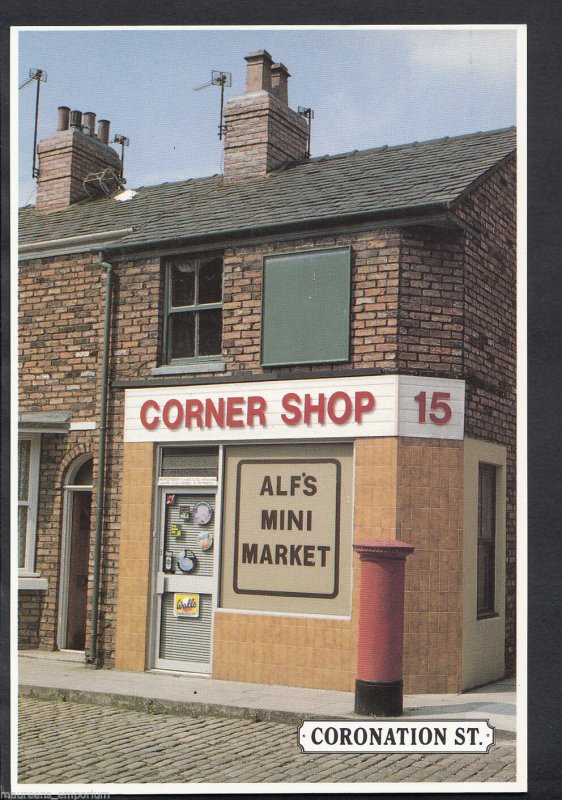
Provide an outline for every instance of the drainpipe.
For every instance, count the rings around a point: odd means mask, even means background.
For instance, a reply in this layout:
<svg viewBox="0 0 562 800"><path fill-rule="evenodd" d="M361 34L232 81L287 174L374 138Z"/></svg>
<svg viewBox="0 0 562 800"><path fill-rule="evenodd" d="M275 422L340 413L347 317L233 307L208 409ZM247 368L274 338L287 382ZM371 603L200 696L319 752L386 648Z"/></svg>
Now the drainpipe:
<svg viewBox="0 0 562 800"><path fill-rule="evenodd" d="M95 665L97 642L97 634L99 595L102 530L105 465L105 449L107 414L108 382L109 348L111 312L111 300L113 269L112 265L103 260L103 252L99 252L99 266L106 271L106 283L103 338L102 379L99 429L98 468L94 554L91 628L89 653L86 660L88 664Z"/></svg>

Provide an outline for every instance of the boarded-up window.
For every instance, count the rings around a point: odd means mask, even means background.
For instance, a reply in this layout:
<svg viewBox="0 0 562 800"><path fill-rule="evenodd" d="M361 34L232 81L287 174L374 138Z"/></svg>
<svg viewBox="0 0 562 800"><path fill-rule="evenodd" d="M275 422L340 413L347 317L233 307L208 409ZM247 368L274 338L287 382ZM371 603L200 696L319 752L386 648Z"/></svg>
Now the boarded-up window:
<svg viewBox="0 0 562 800"><path fill-rule="evenodd" d="M262 365L269 366L349 361L350 317L350 249L346 247L273 256L264 258L263 282L262 343Z"/></svg>

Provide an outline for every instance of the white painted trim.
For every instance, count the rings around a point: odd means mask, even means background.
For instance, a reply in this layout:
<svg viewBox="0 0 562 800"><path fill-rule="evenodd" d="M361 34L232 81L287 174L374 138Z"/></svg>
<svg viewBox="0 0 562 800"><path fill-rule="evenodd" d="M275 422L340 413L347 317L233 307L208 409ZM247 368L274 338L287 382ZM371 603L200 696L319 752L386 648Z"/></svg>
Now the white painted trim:
<svg viewBox="0 0 562 800"><path fill-rule="evenodd" d="M192 662L168 659L163 659L157 658L153 669L158 671L173 672L180 672L185 675L188 674L199 676L206 676L210 677L211 671L210 662L207 664L202 664L198 662Z"/></svg>
<svg viewBox="0 0 562 800"><path fill-rule="evenodd" d="M195 476L197 477L185 477L165 476L158 479L158 486L161 487L182 488L180 487L191 488L199 487L216 488L218 485L218 479L213 477Z"/></svg>
<svg viewBox="0 0 562 800"><path fill-rule="evenodd" d="M25 558L23 568L19 568L18 574L25 578L30 574L34 574L35 566L35 561L39 483L41 440L41 435L37 433L20 433L17 441L30 440L30 454L28 488L27 501L18 501L18 507L23 506L28 508L26 534ZM19 539L18 541L18 553L19 551Z"/></svg>
<svg viewBox="0 0 562 800"><path fill-rule="evenodd" d="M49 579L37 576L26 576L20 575L18 578L18 591L48 591L48 580Z"/></svg>
<svg viewBox="0 0 562 800"><path fill-rule="evenodd" d="M25 423L19 425L19 433L22 438L28 437L32 435L39 435L43 434L56 435L67 435L69 430L68 426L33 426Z"/></svg>
<svg viewBox="0 0 562 800"><path fill-rule="evenodd" d="M220 373L226 371L226 366L224 362L218 361L202 361L188 364L176 364L164 365L152 369L150 373L154 376L171 375L206 373Z"/></svg>
<svg viewBox="0 0 562 800"><path fill-rule="evenodd" d="M97 427L97 421L80 421L70 422L69 430L74 431L78 431L95 430Z"/></svg>

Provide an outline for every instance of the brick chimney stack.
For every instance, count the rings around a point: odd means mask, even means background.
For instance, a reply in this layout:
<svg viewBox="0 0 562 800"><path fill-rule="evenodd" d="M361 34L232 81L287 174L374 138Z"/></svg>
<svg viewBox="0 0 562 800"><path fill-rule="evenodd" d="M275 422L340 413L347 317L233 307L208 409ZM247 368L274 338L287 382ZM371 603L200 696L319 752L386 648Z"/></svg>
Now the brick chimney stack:
<svg viewBox="0 0 562 800"><path fill-rule="evenodd" d="M305 159L307 148L308 126L304 118L288 107L288 83L289 73L285 65L273 62L271 55L265 50L250 53L246 58L247 64L246 91L244 95L231 99L225 107L225 121L226 125L224 171L225 179L232 181L263 176L284 164Z"/></svg>
<svg viewBox="0 0 562 800"><path fill-rule="evenodd" d="M44 213L58 211L88 197L83 182L87 175L111 168L119 175L120 169L120 157L108 144L109 138L109 121L99 120L97 137L95 133L95 114L91 112L84 114L84 129L82 125L82 112L72 111L65 105L58 108L57 133L38 143L39 167L37 190L37 210Z"/></svg>

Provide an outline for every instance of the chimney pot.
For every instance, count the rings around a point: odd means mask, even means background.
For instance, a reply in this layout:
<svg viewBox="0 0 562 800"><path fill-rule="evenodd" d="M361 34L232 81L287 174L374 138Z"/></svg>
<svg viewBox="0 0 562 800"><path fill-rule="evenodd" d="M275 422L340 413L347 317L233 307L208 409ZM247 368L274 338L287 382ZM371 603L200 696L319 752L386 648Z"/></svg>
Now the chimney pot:
<svg viewBox="0 0 562 800"><path fill-rule="evenodd" d="M265 50L251 52L245 59L247 62L246 93L250 93L262 90L271 92L271 66L273 62L271 55Z"/></svg>
<svg viewBox="0 0 562 800"><path fill-rule="evenodd" d="M100 119L98 122L98 140L104 144L109 144L109 140L110 120Z"/></svg>
<svg viewBox="0 0 562 800"><path fill-rule="evenodd" d="M58 106L58 121L57 130L61 131L68 130L69 126L70 108L66 106Z"/></svg>
<svg viewBox="0 0 562 800"><path fill-rule="evenodd" d="M308 150L309 127L303 117L289 107L287 91L289 72L283 63L273 63L270 55L265 49L246 55L247 69L246 95L228 100L224 114L226 129L224 156L224 177L227 182L267 175L285 164L306 159Z"/></svg>
<svg viewBox="0 0 562 800"><path fill-rule="evenodd" d="M288 104L288 79L290 75L286 66L281 63L272 64L271 71L271 93L287 106Z"/></svg>
<svg viewBox="0 0 562 800"><path fill-rule="evenodd" d="M84 126L89 130L87 132L89 136L93 137L95 136L95 132L96 114L92 112L85 112L83 116L84 122Z"/></svg>
<svg viewBox="0 0 562 800"><path fill-rule="evenodd" d="M121 160L115 150L109 146L101 147L93 142L89 144L83 132L87 130L93 136L96 115L91 112L83 114L77 110L71 111L66 105L58 108L58 121L59 131L38 143L39 170L37 177L37 212L47 214L61 210L86 199L90 195L84 181L93 173L99 174L108 171L116 175L121 174ZM109 121L100 121L102 133L105 125L105 135L107 140L109 131ZM64 130L68 132L69 136L61 135ZM81 131L83 135L75 135L76 131ZM85 127L80 126L84 118Z"/></svg>
<svg viewBox="0 0 562 800"><path fill-rule="evenodd" d="M70 127L80 130L82 126L82 113L78 110L74 110L70 112Z"/></svg>

